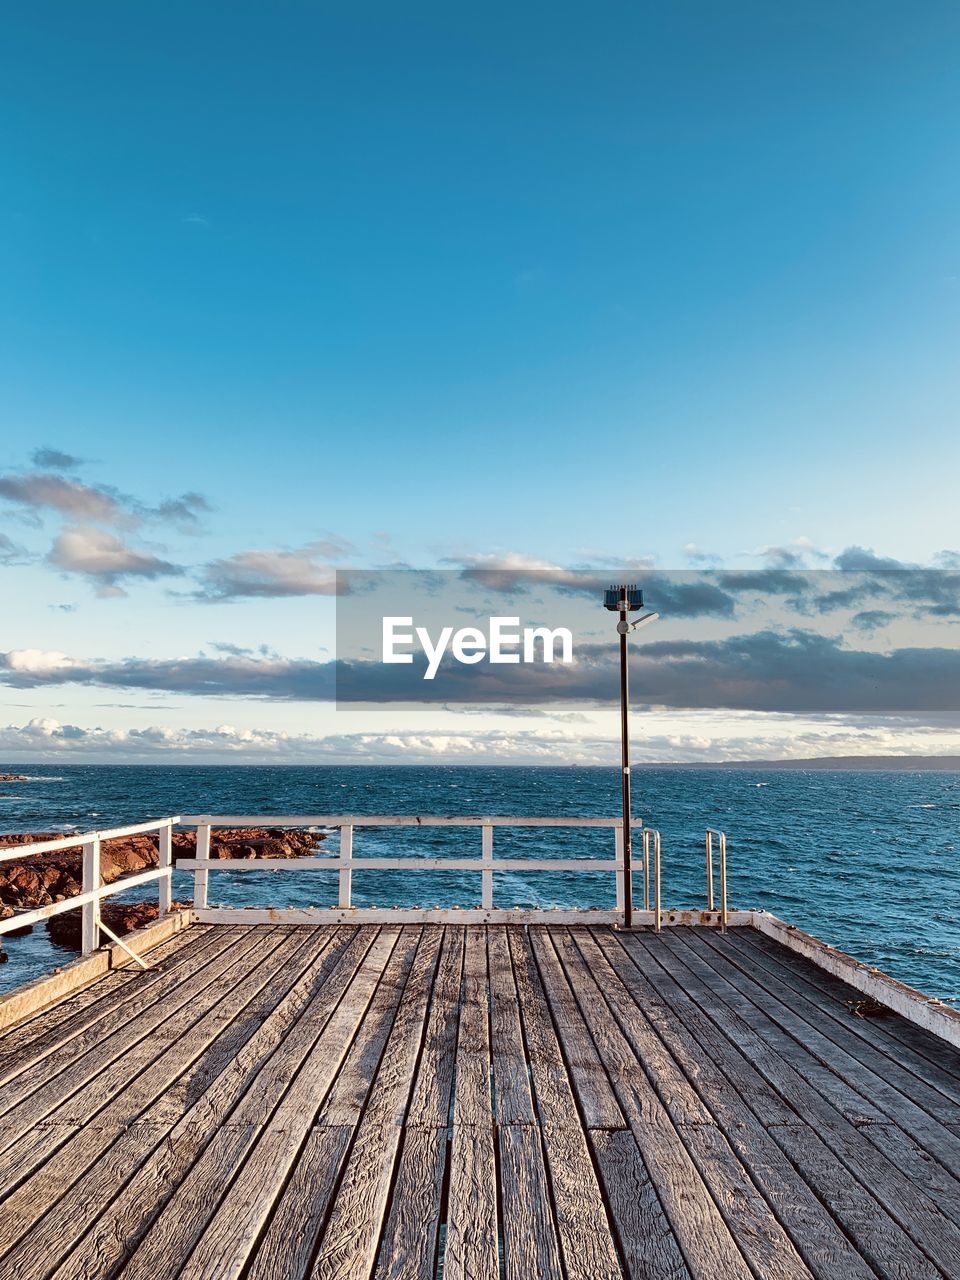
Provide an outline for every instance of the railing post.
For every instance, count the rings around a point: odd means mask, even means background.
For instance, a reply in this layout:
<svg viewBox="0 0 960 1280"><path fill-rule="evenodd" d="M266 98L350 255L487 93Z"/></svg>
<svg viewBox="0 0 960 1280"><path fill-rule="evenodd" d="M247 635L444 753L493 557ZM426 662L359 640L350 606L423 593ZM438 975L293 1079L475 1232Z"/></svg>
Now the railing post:
<svg viewBox="0 0 960 1280"><path fill-rule="evenodd" d="M712 832L707 830L705 836L706 875L707 877L707 908L710 912L714 911L714 888L713 865Z"/></svg>
<svg viewBox="0 0 960 1280"><path fill-rule="evenodd" d="M209 872L206 867L197 868L194 873L194 908L198 910L205 910L208 905L208 882ZM209 822L198 824L196 844L196 856L199 861L208 862L210 858L211 844L211 827Z"/></svg>
<svg viewBox="0 0 960 1280"><path fill-rule="evenodd" d="M655 932L661 932L662 907L661 898L661 840L659 830L654 834L654 850L655 868L654 872Z"/></svg>
<svg viewBox="0 0 960 1280"><path fill-rule="evenodd" d="M727 929L728 908L727 899L727 868L726 845L726 833L720 833L719 838L720 876L721 910L721 930L725 933Z"/></svg>
<svg viewBox="0 0 960 1280"><path fill-rule="evenodd" d="M615 829L615 848L617 865L616 876L616 910L622 913L624 909L624 853L623 828L618 825Z"/></svg>
<svg viewBox="0 0 960 1280"><path fill-rule="evenodd" d="M84 894L94 893L100 886L100 837L96 835L82 844L82 890ZM82 912L81 951L84 956L92 954L99 945L98 912L98 900L92 899L83 903Z"/></svg>
<svg viewBox="0 0 960 1280"><path fill-rule="evenodd" d="M172 826L168 823L159 828L159 857L158 864L161 871L170 871L172 864ZM167 874L162 876L158 882L159 912L160 918L172 910L172 874Z"/></svg>
<svg viewBox="0 0 960 1280"><path fill-rule="evenodd" d="M340 908L350 908L352 904L352 861L353 825L343 825L340 829L339 874L339 895L338 904Z"/></svg>
<svg viewBox="0 0 960 1280"><path fill-rule="evenodd" d="M493 909L493 868L484 866L481 872L481 905L483 909ZM493 826L489 824L484 824L481 829L482 835L482 863L491 863L493 859Z"/></svg>

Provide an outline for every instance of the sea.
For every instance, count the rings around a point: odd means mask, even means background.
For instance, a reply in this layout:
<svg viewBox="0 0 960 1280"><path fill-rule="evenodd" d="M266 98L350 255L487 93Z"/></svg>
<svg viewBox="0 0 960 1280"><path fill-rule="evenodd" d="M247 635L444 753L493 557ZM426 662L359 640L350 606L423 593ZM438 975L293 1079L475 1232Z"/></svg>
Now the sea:
<svg viewBox="0 0 960 1280"><path fill-rule="evenodd" d="M705 907L704 829L709 826L727 832L731 907L765 909L931 996L960 1005L960 772L663 767L634 772L634 813L662 833L664 906ZM0 783L0 833L28 831L84 832L176 814L289 815L297 814L619 816L620 780L618 769L566 767L279 767L18 765L0 763L0 773L26 774L26 781ZM354 902L362 906L472 906L480 902L477 873L363 870L353 873ZM336 874L327 871L221 872L210 873L210 903L241 906L324 906L336 903ZM611 907L615 896L613 875L559 871L496 873L496 906ZM358 828L353 853L374 856L474 856L481 852L478 828ZM514 858L613 857L612 830L498 827L494 853ZM4 940L9 962L0 965L0 990L11 989L69 960L39 925L27 937ZM193 879L182 872L174 876L174 897L190 900ZM336 852L338 836L330 831L321 851ZM142 886L125 896L144 898Z"/></svg>

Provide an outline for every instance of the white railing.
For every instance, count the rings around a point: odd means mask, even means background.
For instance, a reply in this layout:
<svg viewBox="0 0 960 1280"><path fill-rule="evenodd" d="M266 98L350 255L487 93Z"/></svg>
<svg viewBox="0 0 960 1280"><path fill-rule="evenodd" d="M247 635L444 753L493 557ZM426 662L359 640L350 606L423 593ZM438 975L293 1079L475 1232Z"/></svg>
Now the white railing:
<svg viewBox="0 0 960 1280"><path fill-rule="evenodd" d="M126 947L100 920L100 904L103 899L139 885L157 881L159 892L159 912L161 916L170 911L172 896L172 827L180 822L178 815L131 826L72 835L45 841L0 848L0 863L76 848L83 848L81 894L38 908L15 911L14 916L0 922L0 935L32 925L38 922L79 907L82 913L81 948L83 956L92 953L99 945L101 928L122 946ZM151 832L159 833L159 861L157 867L145 872L120 877L109 885L101 885L100 854L102 841Z"/></svg>
<svg viewBox="0 0 960 1280"><path fill-rule="evenodd" d="M208 923L307 922L345 920L412 922L450 919L465 923L489 923L544 920L552 922L616 922L623 912L623 822L620 818L479 816L335 815L262 816L206 815L182 817L181 824L197 828L196 858L177 858L176 869L194 871L194 919ZM210 908L208 901L209 873L213 870L249 871L334 870L338 873L338 901L336 907L293 909ZM367 869L415 871L477 872L480 877L480 908L355 908L352 899L352 872ZM528 872L605 872L616 876L616 910L549 908L497 908L494 904L494 873L507 871ZM479 857L359 857L354 854L354 830L363 827L480 827L481 845ZM335 854L287 858L210 858L211 832L216 828L280 828L284 827L326 828L339 830L339 850ZM497 858L494 853L494 829L498 827L608 828L616 833L613 858ZM649 912L649 870L645 856L645 906ZM659 863L659 838L656 834L657 867ZM642 820L635 819L632 826L642 828ZM659 873L656 894L659 905Z"/></svg>

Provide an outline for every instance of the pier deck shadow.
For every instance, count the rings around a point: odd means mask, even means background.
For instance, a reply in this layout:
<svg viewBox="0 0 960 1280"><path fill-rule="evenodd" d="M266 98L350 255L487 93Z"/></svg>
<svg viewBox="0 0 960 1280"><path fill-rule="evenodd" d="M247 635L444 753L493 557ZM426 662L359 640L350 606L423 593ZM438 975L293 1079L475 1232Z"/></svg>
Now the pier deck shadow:
<svg viewBox="0 0 960 1280"><path fill-rule="evenodd" d="M752 928L618 932L606 926L322 925L318 926L191 926L150 953L151 971L117 970L0 1036L0 1280L99 1280L359 1278L445 1280L661 1280L931 1278L960 1276L960 1053Z"/></svg>

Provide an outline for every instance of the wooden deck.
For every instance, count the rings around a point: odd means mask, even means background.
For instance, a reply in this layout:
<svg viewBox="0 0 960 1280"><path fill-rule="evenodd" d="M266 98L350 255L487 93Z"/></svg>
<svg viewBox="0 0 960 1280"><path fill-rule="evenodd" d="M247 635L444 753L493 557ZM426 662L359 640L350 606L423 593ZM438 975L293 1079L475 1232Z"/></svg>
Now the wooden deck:
<svg viewBox="0 0 960 1280"><path fill-rule="evenodd" d="M192 927L151 952L152 972L117 971L0 1038L0 1278L297 1280L301 1277L548 1280L791 1278L922 1280L960 1275L960 1052L896 1016L858 1017L862 996L751 928L619 934L607 928L429 926Z"/></svg>

